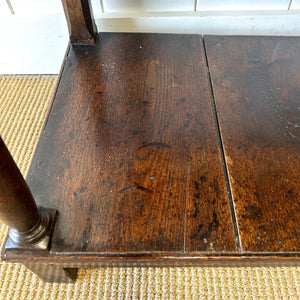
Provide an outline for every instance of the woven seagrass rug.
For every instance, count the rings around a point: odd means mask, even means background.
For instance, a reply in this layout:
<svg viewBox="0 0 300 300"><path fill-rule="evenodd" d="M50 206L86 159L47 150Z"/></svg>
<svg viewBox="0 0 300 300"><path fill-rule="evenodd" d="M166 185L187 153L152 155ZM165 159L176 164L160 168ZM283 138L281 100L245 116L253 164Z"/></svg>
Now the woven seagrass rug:
<svg viewBox="0 0 300 300"><path fill-rule="evenodd" d="M174 268L120 268L80 269L77 280L75 284L52 284L44 282L20 264L11 264L0 262L0 300L7 299L103 299L300 299L300 267L269 267L265 268L255 267L229 267L211 268L204 267ZM2 76L0 78L0 134L8 146L22 173L26 175L32 155L46 115L56 83L57 77L52 75L16 76ZM8 227L0 223L0 239L3 243Z"/></svg>

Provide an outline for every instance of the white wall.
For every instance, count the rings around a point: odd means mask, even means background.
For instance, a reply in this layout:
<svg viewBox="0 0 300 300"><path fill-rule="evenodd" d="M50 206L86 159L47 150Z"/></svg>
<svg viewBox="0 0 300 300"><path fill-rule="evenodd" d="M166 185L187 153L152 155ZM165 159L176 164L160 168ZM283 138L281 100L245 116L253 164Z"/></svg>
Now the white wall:
<svg viewBox="0 0 300 300"><path fill-rule="evenodd" d="M0 40L1 44L0 51L0 74L58 74L68 41L68 32L61 2L60 0L10 0L15 14L11 14L5 0L0 0Z"/></svg>
<svg viewBox="0 0 300 300"><path fill-rule="evenodd" d="M140 12L171 11L194 11L195 5L195 0L150 0L152 1L146 0L127 0L123 1L119 0L102 0L102 6L104 12Z"/></svg>
<svg viewBox="0 0 300 300"><path fill-rule="evenodd" d="M93 0L94 10L99 30L113 32L149 32L172 33L185 33L235 35L300 35L300 0L151 0Z"/></svg>
<svg viewBox="0 0 300 300"><path fill-rule="evenodd" d="M300 10L300 0L91 0L92 5L95 13L118 13L122 14L150 12L188 12L197 11L201 12L210 11L218 12L231 11L274 11ZM13 8L16 14L21 15L47 14L60 13L62 12L61 0L10 0ZM4 11L9 12L5 0L0 0L0 16Z"/></svg>
<svg viewBox="0 0 300 300"><path fill-rule="evenodd" d="M108 13L99 17L98 14L96 20L99 30L105 32L146 32L169 33L198 34L209 35L271 35L300 36L300 18L299 14L290 13L278 14L272 12L264 13L260 13L256 12L251 14L242 12L235 14L231 10L228 14L213 12L212 14L196 12L192 13L165 13L132 15L122 16Z"/></svg>
<svg viewBox="0 0 300 300"><path fill-rule="evenodd" d="M221 11L228 10L286 10L289 8L290 0L251 0L253 1L245 0L208 0L210 1L204 0L197 0L197 10L200 11L212 10L216 11L217 10Z"/></svg>
<svg viewBox="0 0 300 300"><path fill-rule="evenodd" d="M199 34L262 35L300 35L300 0L153 0L91 0L99 31L110 32L147 32ZM0 0L0 74L11 74L58 73L68 41L68 33L62 5L60 0L10 0L15 13L11 15L5 0Z"/></svg>
<svg viewBox="0 0 300 300"><path fill-rule="evenodd" d="M290 9L300 9L300 0L292 0L291 2Z"/></svg>
<svg viewBox="0 0 300 300"><path fill-rule="evenodd" d="M132 12L150 12L158 11L162 12L173 11L204 11L245 10L288 10L293 2L300 2L299 0L227 0L151 0L153 1L145 0L95 0L94 3L97 1L101 3L101 10L104 12Z"/></svg>

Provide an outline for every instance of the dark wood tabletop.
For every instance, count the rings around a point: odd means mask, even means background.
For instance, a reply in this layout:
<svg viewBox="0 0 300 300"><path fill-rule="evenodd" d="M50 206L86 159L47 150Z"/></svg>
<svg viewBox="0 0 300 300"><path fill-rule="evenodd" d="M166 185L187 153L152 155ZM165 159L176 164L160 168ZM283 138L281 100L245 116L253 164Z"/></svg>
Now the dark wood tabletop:
<svg viewBox="0 0 300 300"><path fill-rule="evenodd" d="M26 180L38 205L55 209L59 212L49 252L35 253L36 261L79 265L106 262L113 264L125 262L135 264L160 262L165 264L210 262L217 263L226 259L239 262L253 258L263 261L293 259L293 263L299 263L300 237L300 39L287 37L224 37L191 35L102 33L95 46L72 45L68 51L59 84ZM28 261L33 254L11 249L6 251L6 259Z"/></svg>

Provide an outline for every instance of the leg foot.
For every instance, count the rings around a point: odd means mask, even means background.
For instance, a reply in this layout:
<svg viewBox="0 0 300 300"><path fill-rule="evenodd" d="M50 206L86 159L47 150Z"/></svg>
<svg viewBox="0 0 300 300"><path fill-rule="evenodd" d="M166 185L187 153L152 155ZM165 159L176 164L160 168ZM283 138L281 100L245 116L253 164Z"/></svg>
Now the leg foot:
<svg viewBox="0 0 300 300"><path fill-rule="evenodd" d="M76 281L78 268L62 268L61 266L53 264L49 264L29 263L25 263L24 266L25 266L30 270L35 273L38 277L44 281L55 283L53 282L62 283L73 283Z"/></svg>

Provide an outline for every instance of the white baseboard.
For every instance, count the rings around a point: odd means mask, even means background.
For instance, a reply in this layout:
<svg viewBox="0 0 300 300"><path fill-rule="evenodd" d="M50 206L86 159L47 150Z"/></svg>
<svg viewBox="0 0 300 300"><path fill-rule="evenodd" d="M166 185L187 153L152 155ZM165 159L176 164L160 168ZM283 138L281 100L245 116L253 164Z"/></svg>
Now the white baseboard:
<svg viewBox="0 0 300 300"><path fill-rule="evenodd" d="M99 31L106 32L145 32L168 33L198 34L217 35L271 35L296 36L300 35L300 11L292 10L294 11L256 11L212 12L190 12L168 13L148 13L128 15L113 13L99 13L95 14L97 24Z"/></svg>
<svg viewBox="0 0 300 300"><path fill-rule="evenodd" d="M111 13L95 13L98 30L102 32L148 32L167 33L235 35L269 35L300 36L300 11L276 11L270 12L264 11L254 12L248 11L246 12L205 12L153 13L145 13L130 15ZM68 41L68 32L64 14L55 14L49 15L45 14L34 18L27 16L11 16L0 19L0 74L55 74L59 71Z"/></svg>

